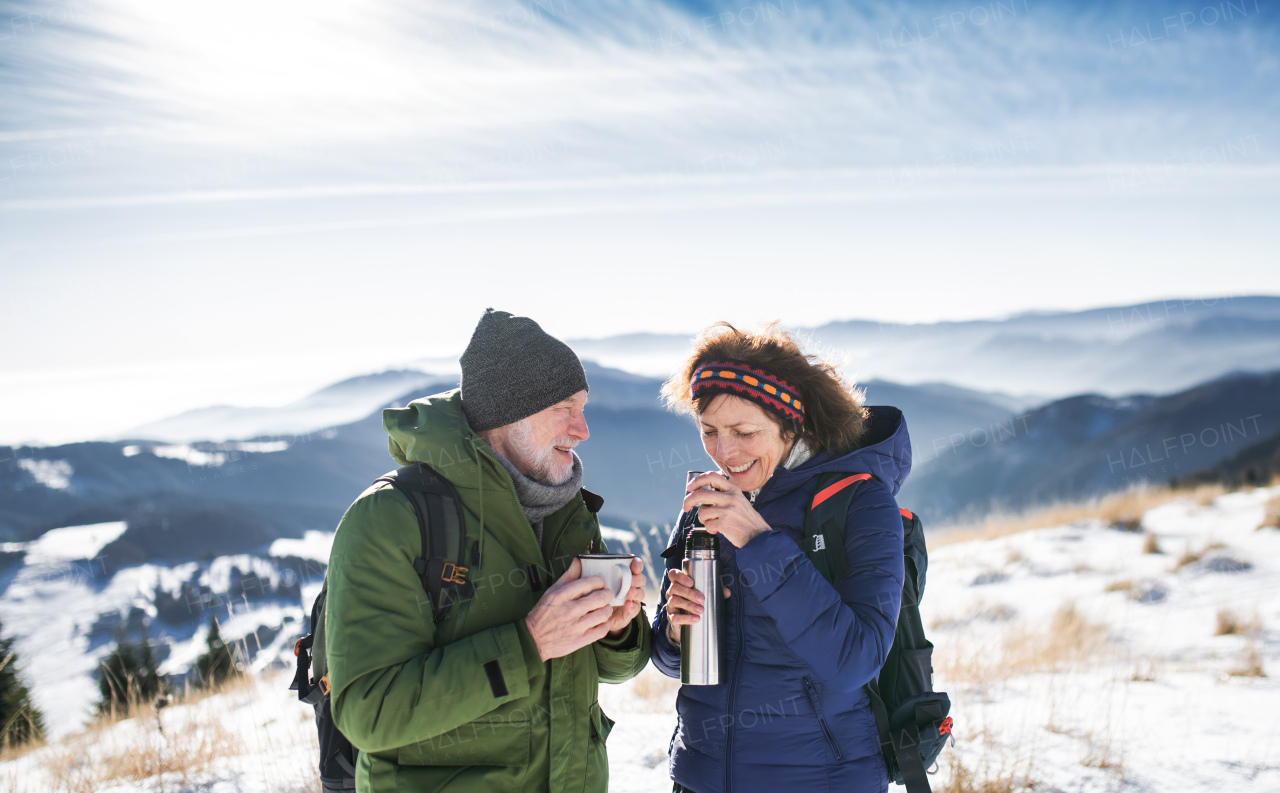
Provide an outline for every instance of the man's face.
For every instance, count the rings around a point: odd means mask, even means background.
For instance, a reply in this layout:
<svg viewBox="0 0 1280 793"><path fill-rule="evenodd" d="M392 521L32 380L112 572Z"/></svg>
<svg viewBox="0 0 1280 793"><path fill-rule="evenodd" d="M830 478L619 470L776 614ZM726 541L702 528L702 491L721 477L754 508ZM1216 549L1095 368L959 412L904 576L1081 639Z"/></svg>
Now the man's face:
<svg viewBox="0 0 1280 793"><path fill-rule="evenodd" d="M517 470L533 480L550 485L565 484L572 475L573 457L571 450L580 442L590 437L583 411L587 400L587 390L582 390L570 397L506 428L505 454Z"/></svg>

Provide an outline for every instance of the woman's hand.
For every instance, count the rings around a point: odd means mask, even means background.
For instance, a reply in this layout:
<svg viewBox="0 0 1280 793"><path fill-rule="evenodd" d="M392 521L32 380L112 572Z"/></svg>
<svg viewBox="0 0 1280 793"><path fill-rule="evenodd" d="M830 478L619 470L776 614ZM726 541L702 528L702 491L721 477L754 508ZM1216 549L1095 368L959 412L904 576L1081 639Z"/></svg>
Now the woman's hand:
<svg viewBox="0 0 1280 793"><path fill-rule="evenodd" d="M682 571L673 569L668 571L668 577L672 584L668 587L665 609L668 619L668 638L673 645L680 645L680 626L696 624L699 620L699 616L704 610L705 596L694 588L693 579ZM723 594L726 599L731 595L730 590L726 587Z"/></svg>
<svg viewBox="0 0 1280 793"><path fill-rule="evenodd" d="M709 532L721 534L736 547L741 548L757 535L771 530L740 489L727 478L718 472L707 472L691 480L685 489L689 492L684 500L683 509L687 511L699 506L699 518ZM713 490L700 489L709 485Z"/></svg>

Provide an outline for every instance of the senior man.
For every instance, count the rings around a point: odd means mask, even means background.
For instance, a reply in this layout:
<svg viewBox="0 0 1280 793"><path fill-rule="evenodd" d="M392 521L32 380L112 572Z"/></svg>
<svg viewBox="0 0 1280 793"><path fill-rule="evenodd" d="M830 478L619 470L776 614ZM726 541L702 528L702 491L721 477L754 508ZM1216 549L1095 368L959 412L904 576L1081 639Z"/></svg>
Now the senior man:
<svg viewBox="0 0 1280 793"><path fill-rule="evenodd" d="M645 580L639 559L632 563L633 584L624 606L610 607L611 594L599 577L583 578L577 554L605 549L596 515L604 500L581 487L584 468L573 447L589 436L583 412L589 386L577 355L530 319L489 309L482 317L461 360L461 388L383 411L392 455L399 463L424 462L455 487L464 512L471 592L437 622L413 565L423 546L410 500L389 484L374 485L353 503L338 526L330 561L325 643L335 724L357 749L356 791L607 791L609 778L605 741L612 724L597 704L598 682L624 682L645 668L652 636L641 602Z"/></svg>

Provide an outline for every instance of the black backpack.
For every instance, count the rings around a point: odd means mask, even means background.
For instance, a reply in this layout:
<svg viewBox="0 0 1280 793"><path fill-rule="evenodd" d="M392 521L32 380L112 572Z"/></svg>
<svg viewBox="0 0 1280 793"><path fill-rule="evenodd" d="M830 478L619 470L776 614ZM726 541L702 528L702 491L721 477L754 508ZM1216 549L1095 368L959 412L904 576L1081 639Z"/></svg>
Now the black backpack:
<svg viewBox="0 0 1280 793"><path fill-rule="evenodd" d="M452 484L423 463L414 463L381 476L374 483L389 483L407 497L415 510L421 535L422 555L414 561L414 567L431 602L436 624L446 618L456 601L474 594L474 585L467 579L469 568L465 565L465 518L460 501ZM311 614L311 633L295 642L296 672L289 690L297 690L299 700L315 707L320 751L319 768L323 791L331 793L355 790L355 763L358 752L337 729L332 718L327 667L324 649L325 605L327 597L327 576L324 584L314 603ZM471 548L471 567L480 563L478 543Z"/></svg>
<svg viewBox="0 0 1280 793"><path fill-rule="evenodd" d="M906 786L908 793L930 793L927 772L951 736L950 700L946 693L932 691L932 644L925 638L918 605L924 591L928 560L923 528L919 517L905 509L899 509L903 520L905 574L901 604L893 643L877 678L865 684L879 729L882 750L893 782ZM845 528L849 506L861 483L872 478L872 474L826 473L821 478L805 518L805 551L820 573L832 583L849 573L844 548Z"/></svg>

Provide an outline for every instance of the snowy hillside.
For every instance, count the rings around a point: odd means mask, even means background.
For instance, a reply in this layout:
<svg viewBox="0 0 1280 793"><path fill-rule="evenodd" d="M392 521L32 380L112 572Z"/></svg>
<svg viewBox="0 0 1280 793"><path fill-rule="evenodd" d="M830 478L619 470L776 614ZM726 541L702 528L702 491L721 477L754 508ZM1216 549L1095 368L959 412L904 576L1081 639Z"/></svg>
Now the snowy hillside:
<svg viewBox="0 0 1280 793"><path fill-rule="evenodd" d="M951 544L935 538L923 610L935 653L936 687L952 694L956 744L944 753L933 789L1046 790L1101 791L1125 787L1166 792L1226 789L1248 793L1280 790L1280 738L1268 723L1280 705L1280 682L1264 675L1280 668L1280 528L1260 529L1267 501L1280 497L1280 487L1224 495L1205 505L1184 499L1147 511L1140 532L1123 531L1092 521ZM227 693L161 711L162 735L153 715L63 739L0 764L0 785L13 791L86 790L132 793L155 790L154 765L120 762L121 755L172 757L162 789L279 793L311 790L314 735L308 708L293 701L283 672L269 670L260 652L255 679ZM601 703L618 724L609 739L613 792L652 793L669 790L665 754L672 727L675 683L650 669L631 683L602 687ZM95 587L63 580L63 596L21 577L9 582L0 610L10 630L40 628L32 603L42 594L49 621L83 597L124 599L125 581L164 579L162 570L132 568ZM43 705L71 695L85 683L51 694L52 672L43 668L61 652L65 669L91 666L91 651L78 635L58 646L53 626L19 641L28 674ZM323 557L327 536L317 533L272 550L296 557ZM267 604L262 600L244 626L265 620ZM212 581L216 562L201 574Z"/></svg>
<svg viewBox="0 0 1280 793"><path fill-rule="evenodd" d="M310 603L318 591L332 534L309 532L304 540L280 540L270 556L238 555L176 565L148 564L126 567L111 574L101 549L125 530L124 522L51 530L32 543L5 543L0 549L22 558L0 573L0 617L6 635L17 636L15 649L51 736L57 738L79 731L91 714L98 695L94 674L122 632L135 640L144 628L156 648L162 674L181 676L189 672L198 655L205 650L210 617L218 617L223 638L238 645L256 672L280 667L304 623L302 602Z"/></svg>

